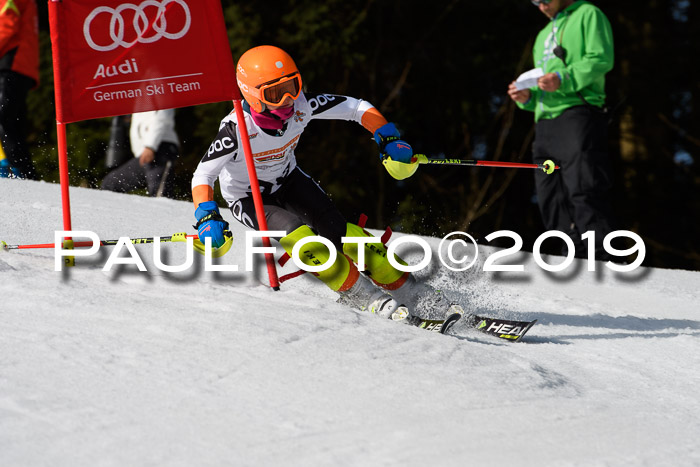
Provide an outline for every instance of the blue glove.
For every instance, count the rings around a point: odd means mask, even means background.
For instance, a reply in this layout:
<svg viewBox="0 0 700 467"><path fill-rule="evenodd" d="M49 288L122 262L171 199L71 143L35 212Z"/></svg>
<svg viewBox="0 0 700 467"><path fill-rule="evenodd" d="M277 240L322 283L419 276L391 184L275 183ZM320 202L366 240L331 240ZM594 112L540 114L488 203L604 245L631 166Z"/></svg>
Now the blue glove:
<svg viewBox="0 0 700 467"><path fill-rule="evenodd" d="M385 159L389 157L394 161L409 164L412 162L413 151L410 145L404 141L400 139L400 134L393 123L387 123L375 131L374 137L379 147L381 159Z"/></svg>
<svg viewBox="0 0 700 467"><path fill-rule="evenodd" d="M224 232L228 230L229 224L221 216L217 205L215 201L208 201L200 203L195 212L195 216L198 222L194 227L198 230L199 240L205 244L205 238L210 237L212 240L212 246L219 248L225 243L226 237Z"/></svg>

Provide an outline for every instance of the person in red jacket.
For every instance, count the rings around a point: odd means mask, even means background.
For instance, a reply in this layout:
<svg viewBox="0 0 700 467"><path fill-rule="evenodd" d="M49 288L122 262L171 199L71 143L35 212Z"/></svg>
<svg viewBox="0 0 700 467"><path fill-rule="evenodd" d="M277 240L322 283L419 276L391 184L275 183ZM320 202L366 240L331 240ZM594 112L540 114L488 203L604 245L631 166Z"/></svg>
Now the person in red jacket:
<svg viewBox="0 0 700 467"><path fill-rule="evenodd" d="M37 5L34 0L0 0L0 133L1 143L9 163L22 178L38 179L26 142L25 129L27 122L27 113L26 100L29 90L36 87L39 81L39 50Z"/></svg>

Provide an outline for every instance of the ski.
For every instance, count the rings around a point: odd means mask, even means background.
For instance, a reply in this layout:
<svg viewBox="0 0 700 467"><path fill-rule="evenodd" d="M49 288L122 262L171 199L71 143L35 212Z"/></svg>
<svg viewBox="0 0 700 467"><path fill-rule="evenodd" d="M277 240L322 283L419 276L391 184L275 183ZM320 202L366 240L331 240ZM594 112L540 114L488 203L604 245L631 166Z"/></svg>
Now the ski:
<svg viewBox="0 0 700 467"><path fill-rule="evenodd" d="M507 320L473 315L469 315L463 319L469 327L483 333L512 342L520 341L522 338L538 320L528 321ZM442 334L446 334L464 315L460 313L453 313L445 319L431 319L409 318L409 324L428 331Z"/></svg>
<svg viewBox="0 0 700 467"><path fill-rule="evenodd" d="M432 332L436 332L444 335L463 315L459 313L453 313L445 319L418 319L412 324L417 327Z"/></svg>
<svg viewBox="0 0 700 467"><path fill-rule="evenodd" d="M510 320L480 316L472 314L466 314L461 306L453 304L449 308L446 319L429 319L410 315L408 309L402 306L392 315L391 319L432 332L447 334L455 325L460 320L464 321L468 327L482 333L513 342L519 341L538 320L526 321Z"/></svg>
<svg viewBox="0 0 700 467"><path fill-rule="evenodd" d="M478 331L487 334L513 342L519 341L538 320L528 321L507 320L495 318L483 317L475 315L471 315L465 318L468 325Z"/></svg>

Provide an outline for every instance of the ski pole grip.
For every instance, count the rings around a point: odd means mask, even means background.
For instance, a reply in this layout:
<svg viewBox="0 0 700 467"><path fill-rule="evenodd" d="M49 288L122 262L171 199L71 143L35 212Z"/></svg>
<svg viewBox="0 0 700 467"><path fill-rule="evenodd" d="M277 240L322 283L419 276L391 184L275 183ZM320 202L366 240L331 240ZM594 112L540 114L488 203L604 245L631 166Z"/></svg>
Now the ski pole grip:
<svg viewBox="0 0 700 467"><path fill-rule="evenodd" d="M424 154L414 154L412 162L416 162L420 164L425 164L429 163L429 161L428 157Z"/></svg>

